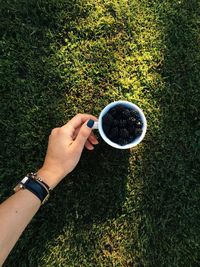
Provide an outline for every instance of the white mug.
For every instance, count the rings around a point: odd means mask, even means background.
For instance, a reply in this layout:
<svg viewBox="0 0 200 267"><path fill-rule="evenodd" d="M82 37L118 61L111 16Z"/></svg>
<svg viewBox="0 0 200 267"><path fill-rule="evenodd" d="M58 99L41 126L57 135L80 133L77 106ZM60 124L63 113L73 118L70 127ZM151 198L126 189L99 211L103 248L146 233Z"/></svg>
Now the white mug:
<svg viewBox="0 0 200 267"><path fill-rule="evenodd" d="M136 105L130 102L121 100L119 101L112 102L105 107L100 113L98 121L94 123L93 128L94 129L98 129L99 132L102 138L106 143L115 148L120 149L128 149L133 147L139 144L143 139L146 133L147 127L147 122L144 114L142 110ZM117 105L122 105L128 108L130 108L137 111L139 114L143 125L142 130L142 134L138 137L134 139L134 141L128 144L122 146L118 144L113 142L108 138L104 132L102 125L102 119L105 114L112 108Z"/></svg>

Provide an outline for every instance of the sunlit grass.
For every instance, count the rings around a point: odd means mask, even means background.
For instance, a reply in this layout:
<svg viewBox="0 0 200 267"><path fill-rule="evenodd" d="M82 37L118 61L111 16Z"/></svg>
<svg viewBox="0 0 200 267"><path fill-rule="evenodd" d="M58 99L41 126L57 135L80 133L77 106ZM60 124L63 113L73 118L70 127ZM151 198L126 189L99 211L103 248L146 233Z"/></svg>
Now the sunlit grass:
<svg viewBox="0 0 200 267"><path fill-rule="evenodd" d="M78 112L92 113L97 116L104 106L114 100L125 99L137 104L142 108L147 118L148 128L144 141L137 147L129 151L121 151L109 148L100 138L100 145L92 152L85 151L77 168L55 189L49 201L38 213L9 257L5 266L106 266L140 267L145 266L196 267L200 256L199 215L199 121L199 58L199 3L195 1L127 1L123 0L101 1L86 0L82 1L21 1L7 1L2 4L1 28L3 35L0 45L3 52L1 78L1 152L1 187L0 196L4 199L9 195L12 187L23 175L40 167L45 154L48 136L52 128L61 125Z"/></svg>

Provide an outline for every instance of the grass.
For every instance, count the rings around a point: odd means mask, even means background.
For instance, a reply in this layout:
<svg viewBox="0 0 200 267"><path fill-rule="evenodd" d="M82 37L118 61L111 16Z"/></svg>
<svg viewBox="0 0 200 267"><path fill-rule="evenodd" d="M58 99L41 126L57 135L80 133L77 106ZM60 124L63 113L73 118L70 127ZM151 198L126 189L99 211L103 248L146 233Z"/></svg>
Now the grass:
<svg viewBox="0 0 200 267"><path fill-rule="evenodd" d="M165 267L199 267L200 257L199 209L200 193L200 140L199 121L200 99L199 93L200 83L200 50L199 45L200 35L199 0L166 1L86 0L36 0L20 0L16 1L6 0L1 5L0 31L2 35L0 44L1 50L1 69L0 73L1 97L0 121L1 125L0 186L0 196L2 201L9 196L13 185L29 171L37 170L41 165L46 151L47 139L51 129L64 123L78 112L87 112L97 116L103 107L113 100L124 99L136 103L143 109L148 121L148 130L145 140L137 147L129 151L119 151L108 147L100 138L100 145L92 152L85 151L77 168L54 191L49 202L42 207L26 230L7 260L4 266L82 266Z"/></svg>

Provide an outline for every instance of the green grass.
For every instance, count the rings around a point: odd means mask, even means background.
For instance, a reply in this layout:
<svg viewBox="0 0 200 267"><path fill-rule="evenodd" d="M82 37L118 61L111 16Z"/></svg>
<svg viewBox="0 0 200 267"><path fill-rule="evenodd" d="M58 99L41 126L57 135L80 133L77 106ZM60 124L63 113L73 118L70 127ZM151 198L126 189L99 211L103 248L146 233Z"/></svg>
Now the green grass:
<svg viewBox="0 0 200 267"><path fill-rule="evenodd" d="M29 171L37 170L41 165L46 151L47 139L51 129L64 123L78 112L92 113L97 116L105 105L114 100L125 99L136 103L143 109L148 121L148 130L144 141L137 147L129 151L119 151L108 147L100 138L100 144L93 152L85 151L78 166L54 191L48 203L43 206L28 227L7 260L4 266L82 266L165 267L198 267L200 260L200 234L199 230L200 214L200 133L199 128L200 92L200 19L199 15L200 5L198 0L163 1L131 0L96 0L42 0L6 0L1 3L0 31L2 36L1 41L0 99L1 103L0 116L1 129L0 134L0 196L2 201L10 195L12 186Z"/></svg>

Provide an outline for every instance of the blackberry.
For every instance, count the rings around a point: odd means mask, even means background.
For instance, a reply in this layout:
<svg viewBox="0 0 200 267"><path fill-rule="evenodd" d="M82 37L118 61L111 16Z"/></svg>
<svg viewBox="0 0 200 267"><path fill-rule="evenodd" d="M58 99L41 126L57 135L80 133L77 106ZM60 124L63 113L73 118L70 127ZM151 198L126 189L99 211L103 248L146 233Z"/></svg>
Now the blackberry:
<svg viewBox="0 0 200 267"><path fill-rule="evenodd" d="M114 118L118 120L123 118L122 112L123 114L123 112L126 108L122 105L119 105L115 106L115 107L111 109L111 114L112 114ZM114 108L114 112L113 110Z"/></svg>
<svg viewBox="0 0 200 267"><path fill-rule="evenodd" d="M128 119L130 116L130 111L127 109L126 109L122 112L122 116L124 119Z"/></svg>
<svg viewBox="0 0 200 267"><path fill-rule="evenodd" d="M135 109L134 111L133 109L129 111L131 116L137 118L139 118L139 114Z"/></svg>
<svg viewBox="0 0 200 267"><path fill-rule="evenodd" d="M125 128L123 128L119 130L119 136L124 139L127 139L130 135L127 129Z"/></svg>
<svg viewBox="0 0 200 267"><path fill-rule="evenodd" d="M128 139L128 143L132 143L134 141L135 137L129 137Z"/></svg>
<svg viewBox="0 0 200 267"><path fill-rule="evenodd" d="M119 122L119 127L125 127L127 123L126 120L120 119Z"/></svg>
<svg viewBox="0 0 200 267"><path fill-rule="evenodd" d="M113 121L113 126L118 126L119 125L119 121L115 119Z"/></svg>
<svg viewBox="0 0 200 267"><path fill-rule="evenodd" d="M115 106L115 108L117 112L121 112L125 110L126 108L122 105L119 105Z"/></svg>
<svg viewBox="0 0 200 267"><path fill-rule="evenodd" d="M116 114L118 115L115 116L115 119L119 121L121 118L122 120L122 114L120 112Z"/></svg>
<svg viewBox="0 0 200 267"><path fill-rule="evenodd" d="M117 127L115 127L111 129L108 135L109 139L113 140L114 139L118 137L119 133L119 131Z"/></svg>
<svg viewBox="0 0 200 267"><path fill-rule="evenodd" d="M142 132L142 129L140 128L136 128L135 134L137 138L138 137L141 136Z"/></svg>
<svg viewBox="0 0 200 267"><path fill-rule="evenodd" d="M116 114L117 116L117 111L115 107L114 107L109 110L109 114L111 114L115 119Z"/></svg>
<svg viewBox="0 0 200 267"><path fill-rule="evenodd" d="M142 128L143 125L142 122L138 120L135 124L136 127L138 128Z"/></svg>
<svg viewBox="0 0 200 267"><path fill-rule="evenodd" d="M128 143L127 140L126 140L122 138L118 138L116 142L117 143L122 146L127 144Z"/></svg>
<svg viewBox="0 0 200 267"><path fill-rule="evenodd" d="M113 118L111 114L107 113L103 116L102 120L103 122L103 124L112 125L113 121Z"/></svg>
<svg viewBox="0 0 200 267"><path fill-rule="evenodd" d="M103 124L102 127L105 134L107 135L110 129L110 126L106 124Z"/></svg>
<svg viewBox="0 0 200 267"><path fill-rule="evenodd" d="M128 130L130 135L132 136L135 135L135 127L136 126L133 125L129 126Z"/></svg>
<svg viewBox="0 0 200 267"><path fill-rule="evenodd" d="M127 122L129 126L131 126L135 124L137 120L136 119L135 117L129 117Z"/></svg>

